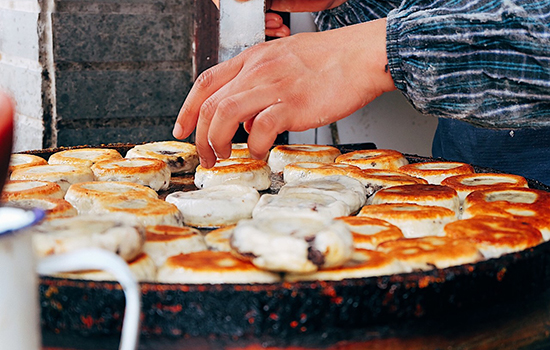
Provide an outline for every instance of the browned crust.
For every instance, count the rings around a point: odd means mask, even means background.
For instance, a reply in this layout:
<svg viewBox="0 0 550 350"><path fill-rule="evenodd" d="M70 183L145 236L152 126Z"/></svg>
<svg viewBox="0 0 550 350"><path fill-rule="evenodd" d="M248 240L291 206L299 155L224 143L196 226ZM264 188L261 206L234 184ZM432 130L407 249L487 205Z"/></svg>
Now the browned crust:
<svg viewBox="0 0 550 350"><path fill-rule="evenodd" d="M336 158L334 162L355 165L367 165L373 168L386 168L390 170L396 170L401 166L400 162L408 162L403 154L395 150L383 149L378 149L374 150L360 150L347 153L341 155Z"/></svg>
<svg viewBox="0 0 550 350"><path fill-rule="evenodd" d="M176 269L181 268L196 272L237 272L258 271L259 269L249 262L238 259L229 252L213 251L206 250L206 251L195 252L186 254L181 254L168 258L165 263L165 267Z"/></svg>
<svg viewBox="0 0 550 350"><path fill-rule="evenodd" d="M20 157L25 159L29 161L26 163L15 165L11 165L10 163L8 170L8 174L11 174L13 171L27 167L42 165L47 165L48 163L45 159L39 156L28 154L20 154L14 153L16 154L12 154L12 157Z"/></svg>
<svg viewBox="0 0 550 350"><path fill-rule="evenodd" d="M405 165L399 168L399 171L412 176L430 176L445 175L452 176L457 175L470 174L474 173L474 169L471 165L464 163L459 162L437 161L433 161L429 162L425 162L413 163ZM449 169L449 165L454 166Z"/></svg>
<svg viewBox="0 0 550 350"><path fill-rule="evenodd" d="M298 144L293 145L279 145L274 147L271 151L271 153L278 153L282 155L296 156L305 157L303 158L312 157L333 157L335 158L342 154L338 148L332 146L324 145Z"/></svg>
<svg viewBox="0 0 550 350"><path fill-rule="evenodd" d="M118 174L138 175L141 174L155 173L160 171L163 169L169 167L162 160L150 158L135 158L127 159L123 159L115 160L108 160L95 163L91 168L96 175L97 176L102 176ZM136 161L142 161L148 163L141 166L116 166L113 168L106 168L107 165L129 163L133 162Z"/></svg>
<svg viewBox="0 0 550 350"><path fill-rule="evenodd" d="M475 173L473 174L468 174L452 176L443 180L441 184L453 188L458 191L469 191L482 190L503 187L528 187L527 180L522 176L510 174L492 173ZM482 181L486 179L501 181L493 184L475 184L476 181Z"/></svg>
<svg viewBox="0 0 550 350"><path fill-rule="evenodd" d="M420 200L428 200L433 201L446 200L458 197L456 190L447 186L427 184L413 184L409 185L401 185L383 189L377 192L375 196L379 199L386 200L399 200L403 202L414 202Z"/></svg>
<svg viewBox="0 0 550 350"><path fill-rule="evenodd" d="M384 203L386 204L367 205L362 208L358 214L358 216L364 216L382 219L386 218L399 219L403 220L404 219L417 220L447 217L455 217L455 213L451 210L447 208L435 206L427 206L408 203Z"/></svg>
<svg viewBox="0 0 550 350"><path fill-rule="evenodd" d="M57 184L53 182L41 180L12 180L7 182L3 189L1 196L1 201L7 201L28 198L44 198L50 195L61 191L61 187ZM40 186L28 189L16 191L10 191L9 186L11 184L24 183L27 182L37 182L43 184Z"/></svg>
<svg viewBox="0 0 550 350"><path fill-rule="evenodd" d="M222 159L218 160L213 168L207 169L198 164L196 171L197 174L203 173L220 174L229 174L249 172L258 171L264 169L268 169L268 166L266 162L262 160L249 159L245 158L232 158L228 159Z"/></svg>
<svg viewBox="0 0 550 350"><path fill-rule="evenodd" d="M82 148L80 149L75 149L62 151L52 154L48 160L49 164L67 164L86 165L95 163L100 161L122 159L122 157L118 151L114 149L104 148ZM96 157L92 159L82 159L75 157L70 157L71 154L77 154L83 152L97 152L101 154Z"/></svg>
<svg viewBox="0 0 550 350"><path fill-rule="evenodd" d="M157 225L155 226L146 226L146 241L151 242L168 242L188 238L201 234L199 230L189 227L183 227L164 225Z"/></svg>
<svg viewBox="0 0 550 350"><path fill-rule="evenodd" d="M511 247L519 250L534 246L542 242L542 236L539 230L524 221L501 217L483 216L479 216L473 218L460 220L447 224L444 229L448 237L457 240L464 239L478 244L495 246L496 247Z"/></svg>

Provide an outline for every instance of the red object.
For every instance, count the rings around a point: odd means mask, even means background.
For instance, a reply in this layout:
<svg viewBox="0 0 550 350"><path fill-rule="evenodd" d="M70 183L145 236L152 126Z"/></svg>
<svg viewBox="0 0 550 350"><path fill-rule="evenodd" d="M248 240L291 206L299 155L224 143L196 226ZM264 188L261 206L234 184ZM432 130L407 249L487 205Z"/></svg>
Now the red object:
<svg viewBox="0 0 550 350"><path fill-rule="evenodd" d="M7 95L0 93L0 193L2 189L7 176L10 158L12 150L13 134L13 117L14 109L13 104Z"/></svg>

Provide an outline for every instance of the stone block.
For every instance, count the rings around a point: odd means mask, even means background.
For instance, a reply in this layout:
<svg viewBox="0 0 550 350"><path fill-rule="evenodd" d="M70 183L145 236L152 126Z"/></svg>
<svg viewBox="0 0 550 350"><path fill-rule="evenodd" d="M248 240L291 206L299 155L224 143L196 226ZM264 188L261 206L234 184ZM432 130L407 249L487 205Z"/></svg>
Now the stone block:
<svg viewBox="0 0 550 350"><path fill-rule="evenodd" d="M0 60L0 87L8 91L13 96L16 103L17 112L37 119L41 119L43 111L42 98L42 71L36 70L23 66L17 66Z"/></svg>
<svg viewBox="0 0 550 350"><path fill-rule="evenodd" d="M38 61L39 53L38 24L38 13L2 10L0 8L0 54L5 55L19 57L26 59Z"/></svg>
<svg viewBox="0 0 550 350"><path fill-rule="evenodd" d="M44 128L42 120L39 118L32 117L18 113L16 113L14 127L14 138L13 151L16 152L43 149L42 136L44 132Z"/></svg>

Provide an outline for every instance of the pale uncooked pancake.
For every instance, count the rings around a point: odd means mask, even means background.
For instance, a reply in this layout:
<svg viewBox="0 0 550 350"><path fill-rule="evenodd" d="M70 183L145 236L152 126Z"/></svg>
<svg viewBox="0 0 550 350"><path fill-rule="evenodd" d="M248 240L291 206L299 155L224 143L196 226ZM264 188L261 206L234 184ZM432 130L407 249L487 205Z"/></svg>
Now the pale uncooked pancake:
<svg viewBox="0 0 550 350"><path fill-rule="evenodd" d="M464 240L457 240L447 237L420 237L422 238L404 239L384 242L378 246L378 250L396 258L404 264L410 270L429 270L434 268L443 268L465 264L474 263L484 258L474 244Z"/></svg>
<svg viewBox="0 0 550 350"><path fill-rule="evenodd" d="M289 273L285 274L284 279L291 282L305 280L310 281L319 280L323 281L334 280L341 280L349 278L364 278L368 277L390 275L408 272L404 266L398 260L391 256L381 252L377 251L361 249L356 249L352 256L343 266L319 270L315 272L307 274L303 274Z"/></svg>
<svg viewBox="0 0 550 350"><path fill-rule="evenodd" d="M447 236L457 241L463 239L476 245L486 259L495 258L504 254L523 250L527 248L535 246L543 241L542 235L539 230L525 222L504 217L481 216L477 216L472 218L460 220L446 225L444 230Z"/></svg>
<svg viewBox="0 0 550 350"><path fill-rule="evenodd" d="M279 216L297 216L301 217L306 216L333 218L341 216L347 216L351 214L351 209L347 204L328 195L316 193L291 193L284 195L275 195L265 194L261 196L252 213L252 218Z"/></svg>
<svg viewBox="0 0 550 350"><path fill-rule="evenodd" d="M114 196L110 198L102 198L95 202L89 213L99 214L110 213L122 213L133 216L144 226L166 225L177 226L183 226L183 216L176 206L163 200L144 197L134 197Z"/></svg>
<svg viewBox="0 0 550 350"><path fill-rule="evenodd" d="M326 145L298 144L293 144L289 145L279 145L272 148L269 155L268 162L272 172L278 173L283 171L286 165L297 162L333 162L341 153L339 149L335 147Z"/></svg>
<svg viewBox="0 0 550 350"><path fill-rule="evenodd" d="M126 198L132 197L141 198L147 198L158 199L158 193L149 187L129 182L107 181L94 181L92 182L86 182L75 184L70 186L65 195L65 199L73 205L77 209L79 213L87 213L91 211L96 202L103 200L109 200L115 197L123 196Z"/></svg>
<svg viewBox="0 0 550 350"><path fill-rule="evenodd" d="M363 169L379 169L396 170L400 168L400 167L409 163L405 156L398 151L386 149L376 149L374 150L360 150L347 153L338 156L335 160L336 163L343 163L353 165Z"/></svg>
<svg viewBox="0 0 550 350"><path fill-rule="evenodd" d="M460 214L460 201L457 192L453 189L449 187L441 185L425 184L416 184L412 185L402 185L383 189L375 193L374 196L369 199L369 204L400 203L412 203L420 205L439 206L453 210L458 217Z"/></svg>
<svg viewBox="0 0 550 350"><path fill-rule="evenodd" d="M148 158L160 160L167 164L172 174L191 173L193 172L199 163L198 156L195 145L189 143L177 141L162 141L158 142L153 142L135 146L126 153L126 158Z"/></svg>
<svg viewBox="0 0 550 350"><path fill-rule="evenodd" d="M60 186L54 182L37 180L12 180L14 181L9 181L5 184L1 194L1 200L5 202L6 201L27 198L58 198L63 199L64 193Z"/></svg>
<svg viewBox="0 0 550 350"><path fill-rule="evenodd" d="M265 190L269 188L271 184L271 171L266 161L242 158L221 159L217 161L213 168L207 169L199 165L196 170L194 181L196 187L200 189L221 185L240 185L252 187L259 191Z"/></svg>
<svg viewBox="0 0 550 350"><path fill-rule="evenodd" d="M468 194L474 191L479 190L493 189L507 187L528 187L528 183L524 177L518 175L495 173L476 173L472 174L458 175L449 177L442 181L441 184L452 188L456 190L462 203Z"/></svg>
<svg viewBox="0 0 550 350"><path fill-rule="evenodd" d="M126 215L105 214L103 215L80 215L69 218L62 218L43 222L43 223L32 228L34 252L38 258L50 255L71 252L84 248L100 248L117 254L127 261L131 261L141 252L145 239L145 228L133 218Z"/></svg>
<svg viewBox="0 0 550 350"><path fill-rule="evenodd" d="M359 181L343 175L333 175L318 179L299 181L288 183L281 188L278 193L279 196L300 193L313 193L327 195L331 196L345 203L349 206L351 213L355 213L366 203L366 193L365 188Z"/></svg>
<svg viewBox="0 0 550 350"><path fill-rule="evenodd" d="M231 250L230 239L234 229L236 225L230 225L220 228L216 229L206 233L204 237L206 244L210 250L219 251L225 251L230 252Z"/></svg>
<svg viewBox="0 0 550 350"><path fill-rule="evenodd" d="M237 284L266 283L273 283L278 282L282 279L279 274L263 270L258 268L249 262L238 259L229 252L211 251L207 250L193 253L176 255L167 259L163 266L159 268L157 280L161 283L196 284L224 284L228 283Z"/></svg>
<svg viewBox="0 0 550 350"><path fill-rule="evenodd" d="M358 214L358 216L364 216L376 218L387 221L400 228L406 238L414 238L428 236L444 236L443 227L450 222L457 220L456 213L447 208L432 206L425 206L408 203L399 204L393 203L386 203L388 204L368 205L364 206Z"/></svg>
<svg viewBox="0 0 550 350"><path fill-rule="evenodd" d="M153 260L146 253L141 253L131 261L128 262L128 266L135 279L139 282L155 282L156 280L157 268ZM115 281L118 279L110 273L105 271L95 270L67 272L53 275L54 277L61 278L84 280L103 281Z"/></svg>
<svg viewBox="0 0 550 350"><path fill-rule="evenodd" d="M285 183L291 183L297 181L303 181L312 180L335 175L345 175L353 178L353 175L360 173L361 169L355 166L341 163L311 162L297 162L286 165L283 170L283 179Z"/></svg>
<svg viewBox="0 0 550 350"><path fill-rule="evenodd" d="M349 216L336 218L334 220L340 220L346 224L351 232L353 237L354 246L357 248L364 249L375 250L379 244L388 241L404 238L402 231L396 226L386 221L374 218L363 216Z"/></svg>
<svg viewBox="0 0 550 350"><path fill-rule="evenodd" d="M446 178L451 176L467 174L471 174L475 172L473 166L462 162L440 161L429 161L427 162L423 162L408 164L399 168L398 171L409 175L425 179L429 184L440 184Z"/></svg>
<svg viewBox="0 0 550 350"><path fill-rule="evenodd" d="M41 165L46 165L49 163L43 158L35 155L15 153L11 155L10 160L8 171L8 175L12 173L15 170L24 168L29 167Z"/></svg>
<svg viewBox="0 0 550 350"><path fill-rule="evenodd" d="M344 222L322 218L272 216L259 219L241 220L235 227L230 241L233 253L243 259L249 260L255 265L260 268L272 271L307 273L323 268L342 266L351 256L354 249L351 233Z"/></svg>
<svg viewBox="0 0 550 350"><path fill-rule="evenodd" d="M54 182L60 186L64 194L72 184L83 182L94 181L94 175L92 171L89 167L77 165L63 164L61 165L44 165L22 168L13 171L10 177L11 180L38 180Z"/></svg>
<svg viewBox="0 0 550 350"><path fill-rule="evenodd" d="M162 161L157 159L139 158L103 161L94 164L91 168L95 176L97 181L114 181L131 182L147 186L156 191L167 189L170 183L171 173L169 167Z"/></svg>
<svg viewBox="0 0 550 350"><path fill-rule="evenodd" d="M201 232L196 229L189 227L181 227L173 226L160 225L156 226L146 226L146 240L142 250L150 256L156 266L161 266L169 257L180 254L184 254L199 251L208 250Z"/></svg>
<svg viewBox="0 0 550 350"><path fill-rule="evenodd" d="M217 227L235 224L242 219L248 219L252 217L252 213L259 200L260 196L259 192L252 187L232 184L234 185L220 185L194 191L182 192L184 191L173 192L166 197L166 201L176 206L182 214L185 225L199 227Z"/></svg>
<svg viewBox="0 0 550 350"><path fill-rule="evenodd" d="M48 162L50 164L67 164L80 165L90 167L97 162L105 160L109 160L122 159L122 157L118 151L114 149L102 148L83 148L79 149L76 149L61 151L54 153L49 157Z"/></svg>
<svg viewBox="0 0 550 350"><path fill-rule="evenodd" d="M4 203L7 205L14 206L21 208L28 209L38 208L45 212L46 216L45 218L48 220L65 217L72 217L78 215L77 210L67 201L63 199L59 198L23 198L13 199Z"/></svg>

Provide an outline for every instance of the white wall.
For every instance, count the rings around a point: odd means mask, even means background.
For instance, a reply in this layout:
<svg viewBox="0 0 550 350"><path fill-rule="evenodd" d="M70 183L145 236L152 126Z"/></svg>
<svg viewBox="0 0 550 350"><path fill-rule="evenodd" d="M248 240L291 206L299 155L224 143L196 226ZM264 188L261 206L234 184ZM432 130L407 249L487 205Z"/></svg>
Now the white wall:
<svg viewBox="0 0 550 350"><path fill-rule="evenodd" d="M367 106L337 123L339 137L342 144L349 143L374 142L379 149L385 148L394 149L404 153L426 156L431 156L431 145L437 122L436 118L422 115L415 110L402 95L398 90L381 96ZM329 144L333 143L330 134L330 130L328 126L317 129L299 133L289 133L289 143L310 143ZM293 34L306 31L316 31L311 15L307 13L291 14L291 26Z"/></svg>

